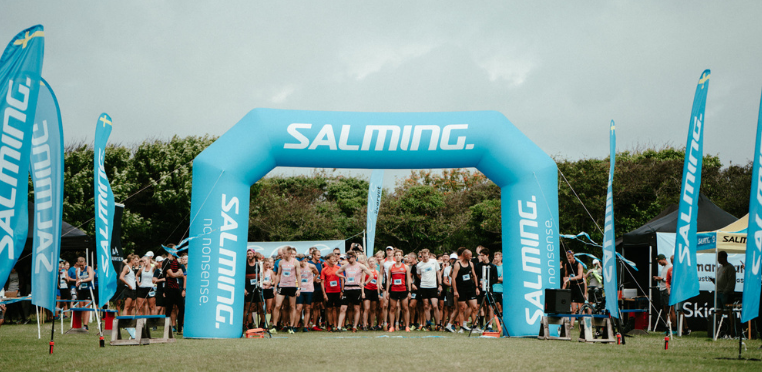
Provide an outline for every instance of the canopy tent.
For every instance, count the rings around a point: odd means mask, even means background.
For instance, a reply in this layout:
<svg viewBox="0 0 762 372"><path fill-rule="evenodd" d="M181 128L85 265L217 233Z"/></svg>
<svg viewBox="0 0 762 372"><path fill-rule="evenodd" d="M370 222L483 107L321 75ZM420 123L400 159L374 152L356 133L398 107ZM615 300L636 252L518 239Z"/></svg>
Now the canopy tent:
<svg viewBox="0 0 762 372"><path fill-rule="evenodd" d="M62 220L61 251L83 251L88 248L93 248L93 244L91 238L83 231ZM29 216L29 224L28 235L24 250L31 252L33 243L34 225L34 204L30 201L28 204Z"/></svg>
<svg viewBox="0 0 762 372"><path fill-rule="evenodd" d="M624 234L621 246L621 252L626 258L635 262L638 268L646 268L650 265L657 265L654 259L657 245L656 232L675 232L678 216L677 204L668 207L658 216L637 229ZM725 227L738 220L738 219L720 208L713 203L704 195L700 193L698 204L698 231L714 231ZM651 282L648 269L641 269L640 271L626 275L627 280L634 279L642 289L640 293L646 295ZM629 283L625 282L626 287L636 287L636 283Z"/></svg>
<svg viewBox="0 0 762 372"><path fill-rule="evenodd" d="M704 245L699 244L699 249L696 253L716 253L716 251L725 251L729 254L736 254L745 253L746 249L746 241L749 215L748 214L727 226L726 226L715 231L698 233L698 238L709 237L709 241L714 244Z"/></svg>
<svg viewBox="0 0 762 372"><path fill-rule="evenodd" d="M653 273L658 271L658 264L655 259L657 248L657 232L676 232L677 221L679 217L678 205L674 204L668 207L658 216L637 229L624 234L620 248L623 256L635 262L640 271L626 271L623 276L625 288L637 288L640 295L646 295L653 299L651 286ZM713 203L704 195L700 194L698 202L697 231L714 231L725 227L737 221L738 219L720 208ZM704 327L696 327L692 329L700 329Z"/></svg>

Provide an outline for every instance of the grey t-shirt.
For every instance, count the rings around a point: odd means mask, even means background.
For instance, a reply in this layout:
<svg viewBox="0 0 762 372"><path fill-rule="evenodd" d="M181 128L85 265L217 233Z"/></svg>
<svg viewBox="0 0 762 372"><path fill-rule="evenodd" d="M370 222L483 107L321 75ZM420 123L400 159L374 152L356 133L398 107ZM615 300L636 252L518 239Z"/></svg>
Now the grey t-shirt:
<svg viewBox="0 0 762 372"><path fill-rule="evenodd" d="M735 268L732 264L728 263L727 264L718 266L716 274L717 276L717 289L718 293L732 294L735 290L736 280L736 273Z"/></svg>

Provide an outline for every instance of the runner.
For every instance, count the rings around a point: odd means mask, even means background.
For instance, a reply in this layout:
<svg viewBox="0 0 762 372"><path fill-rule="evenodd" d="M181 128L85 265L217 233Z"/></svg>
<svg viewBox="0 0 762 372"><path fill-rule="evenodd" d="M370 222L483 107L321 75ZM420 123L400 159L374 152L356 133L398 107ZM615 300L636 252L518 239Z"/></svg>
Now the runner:
<svg viewBox="0 0 762 372"><path fill-rule="evenodd" d="M280 317L280 308L285 298L288 298L288 302L290 307L290 319L285 319L284 324L287 324L289 334L294 334L296 325L296 299L300 294L300 284L297 278L300 278L299 262L294 258L297 250L293 247L287 247L284 251L284 257L279 263L278 270L275 276L275 287L277 290L275 300L275 306L272 318L272 326L271 333L277 333L276 326Z"/></svg>
<svg viewBox="0 0 762 372"><path fill-rule="evenodd" d="M148 303L149 294L152 290L154 285L153 271L151 268L151 259L146 256L139 260L140 264L136 278L138 282L137 295L137 315L147 315L151 314L155 306L155 301L153 307L150 307Z"/></svg>
<svg viewBox="0 0 762 372"><path fill-rule="evenodd" d="M410 268L403 263L403 252L398 249L394 251L395 263L389 267L386 279L386 289L385 296L389 302L389 325L388 332L395 332L394 324L398 303L400 303L401 312L405 317L405 331L410 332L409 323L408 301L410 296L411 279ZM401 326L396 327L401 329Z"/></svg>
<svg viewBox="0 0 762 372"><path fill-rule="evenodd" d="M154 280L155 302L156 306L152 315L156 315L165 314L164 307L165 305L164 288L166 280L164 273L165 269L165 265L168 261L162 256L158 256L156 259L156 264L153 276Z"/></svg>
<svg viewBox="0 0 762 372"><path fill-rule="evenodd" d="M70 265L68 261L65 261L61 263L59 270L59 282L58 286L59 292L59 300L68 301L72 299L71 292L69 287L68 272ZM71 302L59 302L57 308L61 310L61 314L63 314L63 311L69 309ZM63 315L65 319L68 316Z"/></svg>
<svg viewBox="0 0 762 372"><path fill-rule="evenodd" d="M327 321L328 325L327 328L330 332L333 327L337 327L337 309L341 304L342 280L336 273L339 268L337 264L339 258L339 254L333 253L327 257L327 264L323 269L321 273L321 280L323 284L323 292L324 302L326 309Z"/></svg>
<svg viewBox="0 0 762 372"><path fill-rule="evenodd" d="M477 303L476 299L479 292L476 283L476 277L473 264L471 261L472 255L470 250L464 249L460 260L456 262L452 270L453 295L457 298L459 311L462 316L462 320L461 327L458 333L463 333L463 331L471 331L467 325L467 321L472 313L477 312ZM454 332L451 323L448 323L446 330L450 332Z"/></svg>
<svg viewBox="0 0 762 372"><path fill-rule="evenodd" d="M424 306L425 325L420 328L426 331L431 331L431 315L432 307L434 310L434 316L436 320L436 324L439 325L441 320L438 308L438 298L442 289L441 282L441 274L439 262L431 256L428 249L421 249L420 254L422 260L416 266L416 271L417 275L420 279L420 287L419 294Z"/></svg>
<svg viewBox="0 0 762 372"><path fill-rule="evenodd" d="M126 259L127 263L122 270L119 278L125 285L124 294L123 298L125 299L123 313L124 316L135 315L135 310L137 295L137 286L135 272L135 267L138 263L138 256L134 254L129 254ZM79 299L79 292L78 297Z"/></svg>
<svg viewBox="0 0 762 372"><path fill-rule="evenodd" d="M308 332L311 312L311 307L313 302L314 284L315 278L319 277L319 271L315 266L307 260L302 260L300 263L300 281L301 293L296 302L297 321L299 319L304 309L304 317L302 321L302 332Z"/></svg>
<svg viewBox="0 0 762 372"><path fill-rule="evenodd" d="M411 252L406 257L406 264L411 273L411 291L409 301L409 317L412 324L408 324L412 330L417 330L419 314L418 310L418 304L420 284L420 279L416 273L415 268L418 262L416 252Z"/></svg>
<svg viewBox="0 0 762 372"><path fill-rule="evenodd" d="M260 314L260 319L263 319L260 309L262 305L261 300L261 277L264 270L262 264L258 259L258 255L252 247L247 250L246 277L244 296L244 324L247 324L248 329L254 329L254 314Z"/></svg>
<svg viewBox="0 0 762 372"><path fill-rule="evenodd" d="M263 296L265 300L266 306L266 312L265 317L273 312L274 298L273 279L275 275L272 269L274 264L272 258L265 259L263 264L264 272L262 280L262 286ZM263 318L260 321L260 328L264 327Z"/></svg>
<svg viewBox="0 0 762 372"><path fill-rule="evenodd" d="M344 323L348 306L352 304L354 311L354 320L352 328L352 332L356 332L360 317L360 306L362 302L364 288L364 277L363 272L367 275L372 275L372 272L364 265L357 262L357 255L355 251L350 251L347 255L347 264L342 266L336 271L336 275L340 276L345 284L342 293L342 302L338 322L338 332L346 331L342 326Z"/></svg>
<svg viewBox="0 0 762 372"><path fill-rule="evenodd" d="M493 287L493 293L496 305L501 314L503 310L503 299L503 273L502 252L495 252L494 255L493 262L497 269L498 278L496 282Z"/></svg>
<svg viewBox="0 0 762 372"><path fill-rule="evenodd" d="M320 275L325 264L325 260L321 259L320 252L316 247L309 248L310 258L309 262L317 268L319 274L315 277L314 286L312 308L312 314L310 319L315 323L311 330L316 331L320 331L324 330L319 327L319 321L321 317L321 310L323 313L323 323L325 320L325 311L322 286L322 282Z"/></svg>
<svg viewBox="0 0 762 372"><path fill-rule="evenodd" d="M381 319L376 316L378 308L381 291L380 290L381 287L378 282L379 276L377 261L375 257L370 257L367 261L369 270L371 271L372 275L366 275L364 279L363 302L365 311L363 313L363 330L380 329L381 323ZM377 326L373 327L373 319L376 318ZM370 325L368 322L370 317Z"/></svg>
<svg viewBox="0 0 762 372"><path fill-rule="evenodd" d="M394 258L394 254L395 250L392 246L387 246L385 250L386 257L383 260L379 261L381 264L381 273L383 281L382 286L382 296L380 300L381 310L381 319L383 323L382 329L387 329L389 323L387 323L389 316L388 312L389 304L388 296L386 294L386 279L388 276L389 268L395 263Z"/></svg>

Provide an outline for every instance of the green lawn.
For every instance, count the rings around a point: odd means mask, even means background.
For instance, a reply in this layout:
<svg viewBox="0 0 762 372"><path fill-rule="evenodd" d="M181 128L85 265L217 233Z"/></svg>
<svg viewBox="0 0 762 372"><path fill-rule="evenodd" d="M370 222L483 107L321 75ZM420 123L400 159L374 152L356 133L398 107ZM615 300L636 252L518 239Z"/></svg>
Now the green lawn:
<svg viewBox="0 0 762 372"><path fill-rule="evenodd" d="M685 371L762 371L762 361L717 360L716 358L737 358L737 340L712 341L700 332L670 342L670 349L665 351L663 335L654 334L626 339L627 345L586 344L564 341L544 341L528 338L492 339L468 338L464 335L436 332L386 333L382 332L334 333L319 332L301 333L295 335L279 334L270 339L184 340L181 335L174 344L142 346L109 346L98 348L98 333L63 335L56 333L54 355L48 355L50 324L45 325L42 339L37 339L36 325L8 325L0 327L0 371L99 371L103 370L124 371L213 371L258 370L264 367L280 371L377 370L431 371L435 369L452 371L551 370L576 371L662 371L670 369ZM743 357L762 359L759 340L751 340Z"/></svg>

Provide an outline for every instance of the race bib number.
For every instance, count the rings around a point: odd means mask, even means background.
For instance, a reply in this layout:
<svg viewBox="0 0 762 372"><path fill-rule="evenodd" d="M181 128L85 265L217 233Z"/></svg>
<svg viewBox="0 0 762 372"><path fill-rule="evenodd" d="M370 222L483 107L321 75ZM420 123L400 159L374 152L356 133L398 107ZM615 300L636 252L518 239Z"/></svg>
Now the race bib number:
<svg viewBox="0 0 762 372"><path fill-rule="evenodd" d="M81 284L80 283L79 289L81 290L88 289L88 285L85 283Z"/></svg>
<svg viewBox="0 0 762 372"><path fill-rule="evenodd" d="M336 281L330 281L329 284L329 286L334 287L338 286L338 282Z"/></svg>
<svg viewBox="0 0 762 372"><path fill-rule="evenodd" d="M416 297L416 293L412 293L411 295L411 299L415 299Z"/></svg>
<svg viewBox="0 0 762 372"><path fill-rule="evenodd" d="M470 274L466 274L462 276L462 278L465 282L466 281L470 280Z"/></svg>
<svg viewBox="0 0 762 372"><path fill-rule="evenodd" d="M376 284L377 283L376 279L371 279L370 283L372 284Z"/></svg>
<svg viewBox="0 0 762 372"><path fill-rule="evenodd" d="M284 270L283 272L283 276L286 277L290 277L291 275L291 271L289 270Z"/></svg>
<svg viewBox="0 0 762 372"><path fill-rule="evenodd" d="M302 281L300 282L304 283L308 283L308 279L304 278L300 280Z"/></svg>
<svg viewBox="0 0 762 372"><path fill-rule="evenodd" d="M394 279L393 282L394 285L402 285L402 280L400 279Z"/></svg>
<svg viewBox="0 0 762 372"><path fill-rule="evenodd" d="M426 268L425 272L430 272L434 269L430 267L429 267L427 268Z"/></svg>
<svg viewBox="0 0 762 372"><path fill-rule="evenodd" d="M250 285L256 285L257 283L257 279L250 279Z"/></svg>
<svg viewBox="0 0 762 372"><path fill-rule="evenodd" d="M347 279L347 283L353 283L355 282L355 278L353 277L348 277Z"/></svg>

